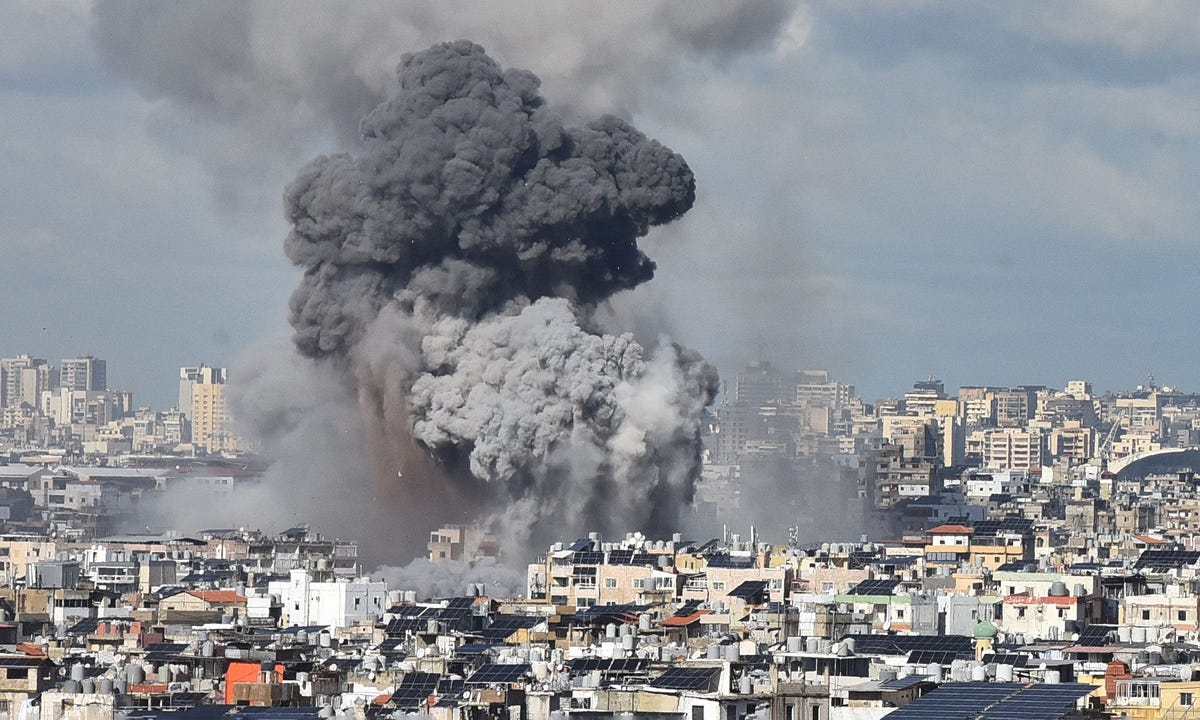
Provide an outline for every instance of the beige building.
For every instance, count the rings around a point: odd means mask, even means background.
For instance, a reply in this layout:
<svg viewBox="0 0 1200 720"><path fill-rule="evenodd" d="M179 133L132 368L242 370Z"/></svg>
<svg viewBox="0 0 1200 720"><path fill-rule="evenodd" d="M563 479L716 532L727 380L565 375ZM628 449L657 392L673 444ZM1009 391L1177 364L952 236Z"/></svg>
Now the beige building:
<svg viewBox="0 0 1200 720"><path fill-rule="evenodd" d="M972 433L967 443L967 453L971 452L972 446L978 447L982 457L983 467L993 469L1028 469L1041 466L1045 458L1045 443L1043 434L1037 430L1023 430L1011 428L982 430Z"/></svg>
<svg viewBox="0 0 1200 720"><path fill-rule="evenodd" d="M196 374L194 380L189 380L191 388L191 424L193 444L211 453L223 451L241 449L238 440L232 433L224 395L228 371L222 368L211 368L202 366Z"/></svg>

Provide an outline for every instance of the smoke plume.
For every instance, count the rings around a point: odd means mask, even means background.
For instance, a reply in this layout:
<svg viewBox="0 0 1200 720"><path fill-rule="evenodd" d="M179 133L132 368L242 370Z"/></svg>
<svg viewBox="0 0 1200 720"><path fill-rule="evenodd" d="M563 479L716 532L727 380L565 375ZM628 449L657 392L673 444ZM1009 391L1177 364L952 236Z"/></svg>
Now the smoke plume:
<svg viewBox="0 0 1200 720"><path fill-rule="evenodd" d="M687 212L695 198L694 177L683 158L614 116L569 126L539 96L539 80L527 71L503 69L476 44L455 41L404 57L395 91L360 122L362 152L317 157L286 190L287 256L305 272L290 301L295 347L313 361L336 369L358 397L368 445L379 473L379 494L402 510L405 524L423 528L444 517L447 504L485 518L514 549L565 532L669 527L691 500L698 468L698 424L715 391L715 374L697 354L664 341L648 350L628 335L603 334L594 328L596 305L653 277L654 264L637 245L639 237Z"/></svg>

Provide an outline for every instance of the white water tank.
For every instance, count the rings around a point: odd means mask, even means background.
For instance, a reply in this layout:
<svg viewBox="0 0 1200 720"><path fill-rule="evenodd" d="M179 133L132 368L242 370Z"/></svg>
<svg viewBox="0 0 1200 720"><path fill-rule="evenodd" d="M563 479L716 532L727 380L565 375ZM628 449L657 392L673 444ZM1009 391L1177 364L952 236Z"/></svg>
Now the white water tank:
<svg viewBox="0 0 1200 720"><path fill-rule="evenodd" d="M803 648L803 638L796 636L791 636L786 638L786 644L787 652L792 653L799 653Z"/></svg>
<svg viewBox="0 0 1200 720"><path fill-rule="evenodd" d="M1044 680L1045 684L1059 684L1061 680L1061 675L1059 671L1055 670L1047 670L1044 674Z"/></svg>
<svg viewBox="0 0 1200 720"><path fill-rule="evenodd" d="M810 636L805 639L805 651L814 654L819 652L821 639L815 636Z"/></svg>
<svg viewBox="0 0 1200 720"><path fill-rule="evenodd" d="M976 663L971 666L971 680L975 682L982 682L987 680L985 667L981 664Z"/></svg>
<svg viewBox="0 0 1200 720"><path fill-rule="evenodd" d="M1013 682L1014 666L1006 664L998 664L996 667L996 680L1000 682Z"/></svg>
<svg viewBox="0 0 1200 720"><path fill-rule="evenodd" d="M747 675L743 675L739 681L739 692L742 694L747 695L752 693L752 685L751 678Z"/></svg>
<svg viewBox="0 0 1200 720"><path fill-rule="evenodd" d="M928 663L925 668L925 675L927 675L931 681L940 683L942 680L942 666L938 663Z"/></svg>
<svg viewBox="0 0 1200 720"><path fill-rule="evenodd" d="M739 644L735 642L728 645L725 651L727 660L734 662L739 661L741 656Z"/></svg>
<svg viewBox="0 0 1200 720"><path fill-rule="evenodd" d="M1147 637L1146 628L1138 626L1134 626L1130 628L1130 638L1133 643L1145 643Z"/></svg>

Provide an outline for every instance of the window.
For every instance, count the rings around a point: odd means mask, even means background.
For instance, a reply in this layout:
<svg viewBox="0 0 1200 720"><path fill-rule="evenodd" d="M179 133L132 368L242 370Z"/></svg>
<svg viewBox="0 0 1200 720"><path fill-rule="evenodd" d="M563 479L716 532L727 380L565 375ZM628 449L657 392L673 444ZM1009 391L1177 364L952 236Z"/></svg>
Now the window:
<svg viewBox="0 0 1200 720"><path fill-rule="evenodd" d="M1178 621L1182 622L1187 620L1187 611L1181 610L1177 612Z"/></svg>
<svg viewBox="0 0 1200 720"><path fill-rule="evenodd" d="M1150 620L1150 610L1143 610L1142 613L1142 620Z"/></svg>
<svg viewBox="0 0 1200 720"><path fill-rule="evenodd" d="M725 590L725 583L722 581L713 581L711 584L713 590Z"/></svg>
<svg viewBox="0 0 1200 720"><path fill-rule="evenodd" d="M693 706L691 712L691 720L704 720L704 708L701 706Z"/></svg>
<svg viewBox="0 0 1200 720"><path fill-rule="evenodd" d="M606 577L604 581L605 584L605 588L615 588L618 586L617 579L610 577Z"/></svg>
<svg viewBox="0 0 1200 720"><path fill-rule="evenodd" d="M1179 701L1180 706L1194 706L1194 700L1193 693L1189 692L1181 693L1180 692Z"/></svg>
<svg viewBox="0 0 1200 720"><path fill-rule="evenodd" d="M815 705L811 707L811 720L820 720L820 705Z"/></svg>

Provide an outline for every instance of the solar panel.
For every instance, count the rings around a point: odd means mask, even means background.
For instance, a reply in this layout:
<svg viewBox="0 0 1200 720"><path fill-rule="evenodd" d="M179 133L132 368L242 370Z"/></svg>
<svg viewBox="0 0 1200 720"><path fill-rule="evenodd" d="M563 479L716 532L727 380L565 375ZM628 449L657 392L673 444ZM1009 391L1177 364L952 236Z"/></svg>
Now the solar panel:
<svg viewBox="0 0 1200 720"><path fill-rule="evenodd" d="M1030 658L1029 654L1019 653L998 653L991 656L988 660L989 663L1000 665L1007 665L1022 668L1027 666Z"/></svg>
<svg viewBox="0 0 1200 720"><path fill-rule="evenodd" d="M727 593L727 596L740 598L749 601L761 596L766 590L768 582L764 580L748 580L743 582Z"/></svg>
<svg viewBox="0 0 1200 720"><path fill-rule="evenodd" d="M588 551L576 551L571 558L571 562L577 565L581 564L596 565L604 564L604 555L602 552Z"/></svg>
<svg viewBox="0 0 1200 720"><path fill-rule="evenodd" d="M944 685L916 700L888 714L888 720L928 720L933 717L942 720L973 720L986 710L1002 700L1015 694L1023 685L1011 683L965 682Z"/></svg>
<svg viewBox="0 0 1200 720"><path fill-rule="evenodd" d="M924 682L931 682L928 676L924 675L910 675L903 678L896 678L880 683L879 688L882 690L893 691L904 690Z"/></svg>
<svg viewBox="0 0 1200 720"><path fill-rule="evenodd" d="M530 670L530 664L488 664L482 666L464 682L468 685L497 685L510 684L520 681Z"/></svg>
<svg viewBox="0 0 1200 720"><path fill-rule="evenodd" d="M751 568L753 564L752 558L733 557L726 555L713 555L706 558L707 567L718 568Z"/></svg>
<svg viewBox="0 0 1200 720"><path fill-rule="evenodd" d="M438 696L454 696L461 695L465 688L465 683L463 679L459 678L447 678L443 677L439 682L437 689Z"/></svg>
<svg viewBox="0 0 1200 720"><path fill-rule="evenodd" d="M847 593L849 595L892 595L896 587L901 584L899 580L890 578L867 579L858 584Z"/></svg>
<svg viewBox="0 0 1200 720"><path fill-rule="evenodd" d="M906 660L906 664L912 664L927 665L932 663L936 663L940 665L950 665L954 660L958 658L958 653L951 651L940 651L919 650L910 652Z"/></svg>
<svg viewBox="0 0 1200 720"><path fill-rule="evenodd" d="M678 608L674 614L675 617L683 617L691 614L698 608L701 603L701 600L688 600L683 605Z"/></svg>
<svg viewBox="0 0 1200 720"><path fill-rule="evenodd" d="M1160 550L1145 550L1139 557L1134 567L1136 569L1149 569L1159 571L1163 570L1176 569L1193 566L1200 560L1200 551Z"/></svg>
<svg viewBox="0 0 1200 720"><path fill-rule="evenodd" d="M974 641L971 637L954 635L940 636L876 635L858 634L846 636L853 639L855 654L907 655L913 651L934 651L953 652L957 658L969 659L974 657Z"/></svg>
<svg viewBox="0 0 1200 720"><path fill-rule="evenodd" d="M392 703L401 709L410 709L426 704L428 697L433 694L437 689L441 677L438 673L416 672L405 673L392 694Z"/></svg>
<svg viewBox="0 0 1200 720"><path fill-rule="evenodd" d="M608 564L613 565L630 565L634 554L634 550L624 549L610 551L608 555Z"/></svg>
<svg viewBox="0 0 1200 720"><path fill-rule="evenodd" d="M1077 641L1077 645L1090 646L1100 646L1105 645L1111 640L1110 635L1116 634L1117 626L1096 624L1085 627L1081 633Z"/></svg>
<svg viewBox="0 0 1200 720"><path fill-rule="evenodd" d="M1094 690L1095 686L1079 683L1066 684L1039 684L1026 687L980 715L980 720L1054 720L1074 710L1079 700Z"/></svg>
<svg viewBox="0 0 1200 720"><path fill-rule="evenodd" d="M569 546L568 550L573 551L581 551L590 549L594 547L593 542L590 538L580 538L575 541Z"/></svg>
<svg viewBox="0 0 1200 720"><path fill-rule="evenodd" d="M649 660L633 658L617 659L593 658L581 658L569 661L570 671L578 673L596 672L618 674L642 672L649 666Z"/></svg>
<svg viewBox="0 0 1200 720"><path fill-rule="evenodd" d="M655 688L697 691L715 691L715 682L720 672L720 668L714 667L699 668L695 667L675 667L667 670L661 675L651 681L650 685Z"/></svg>

